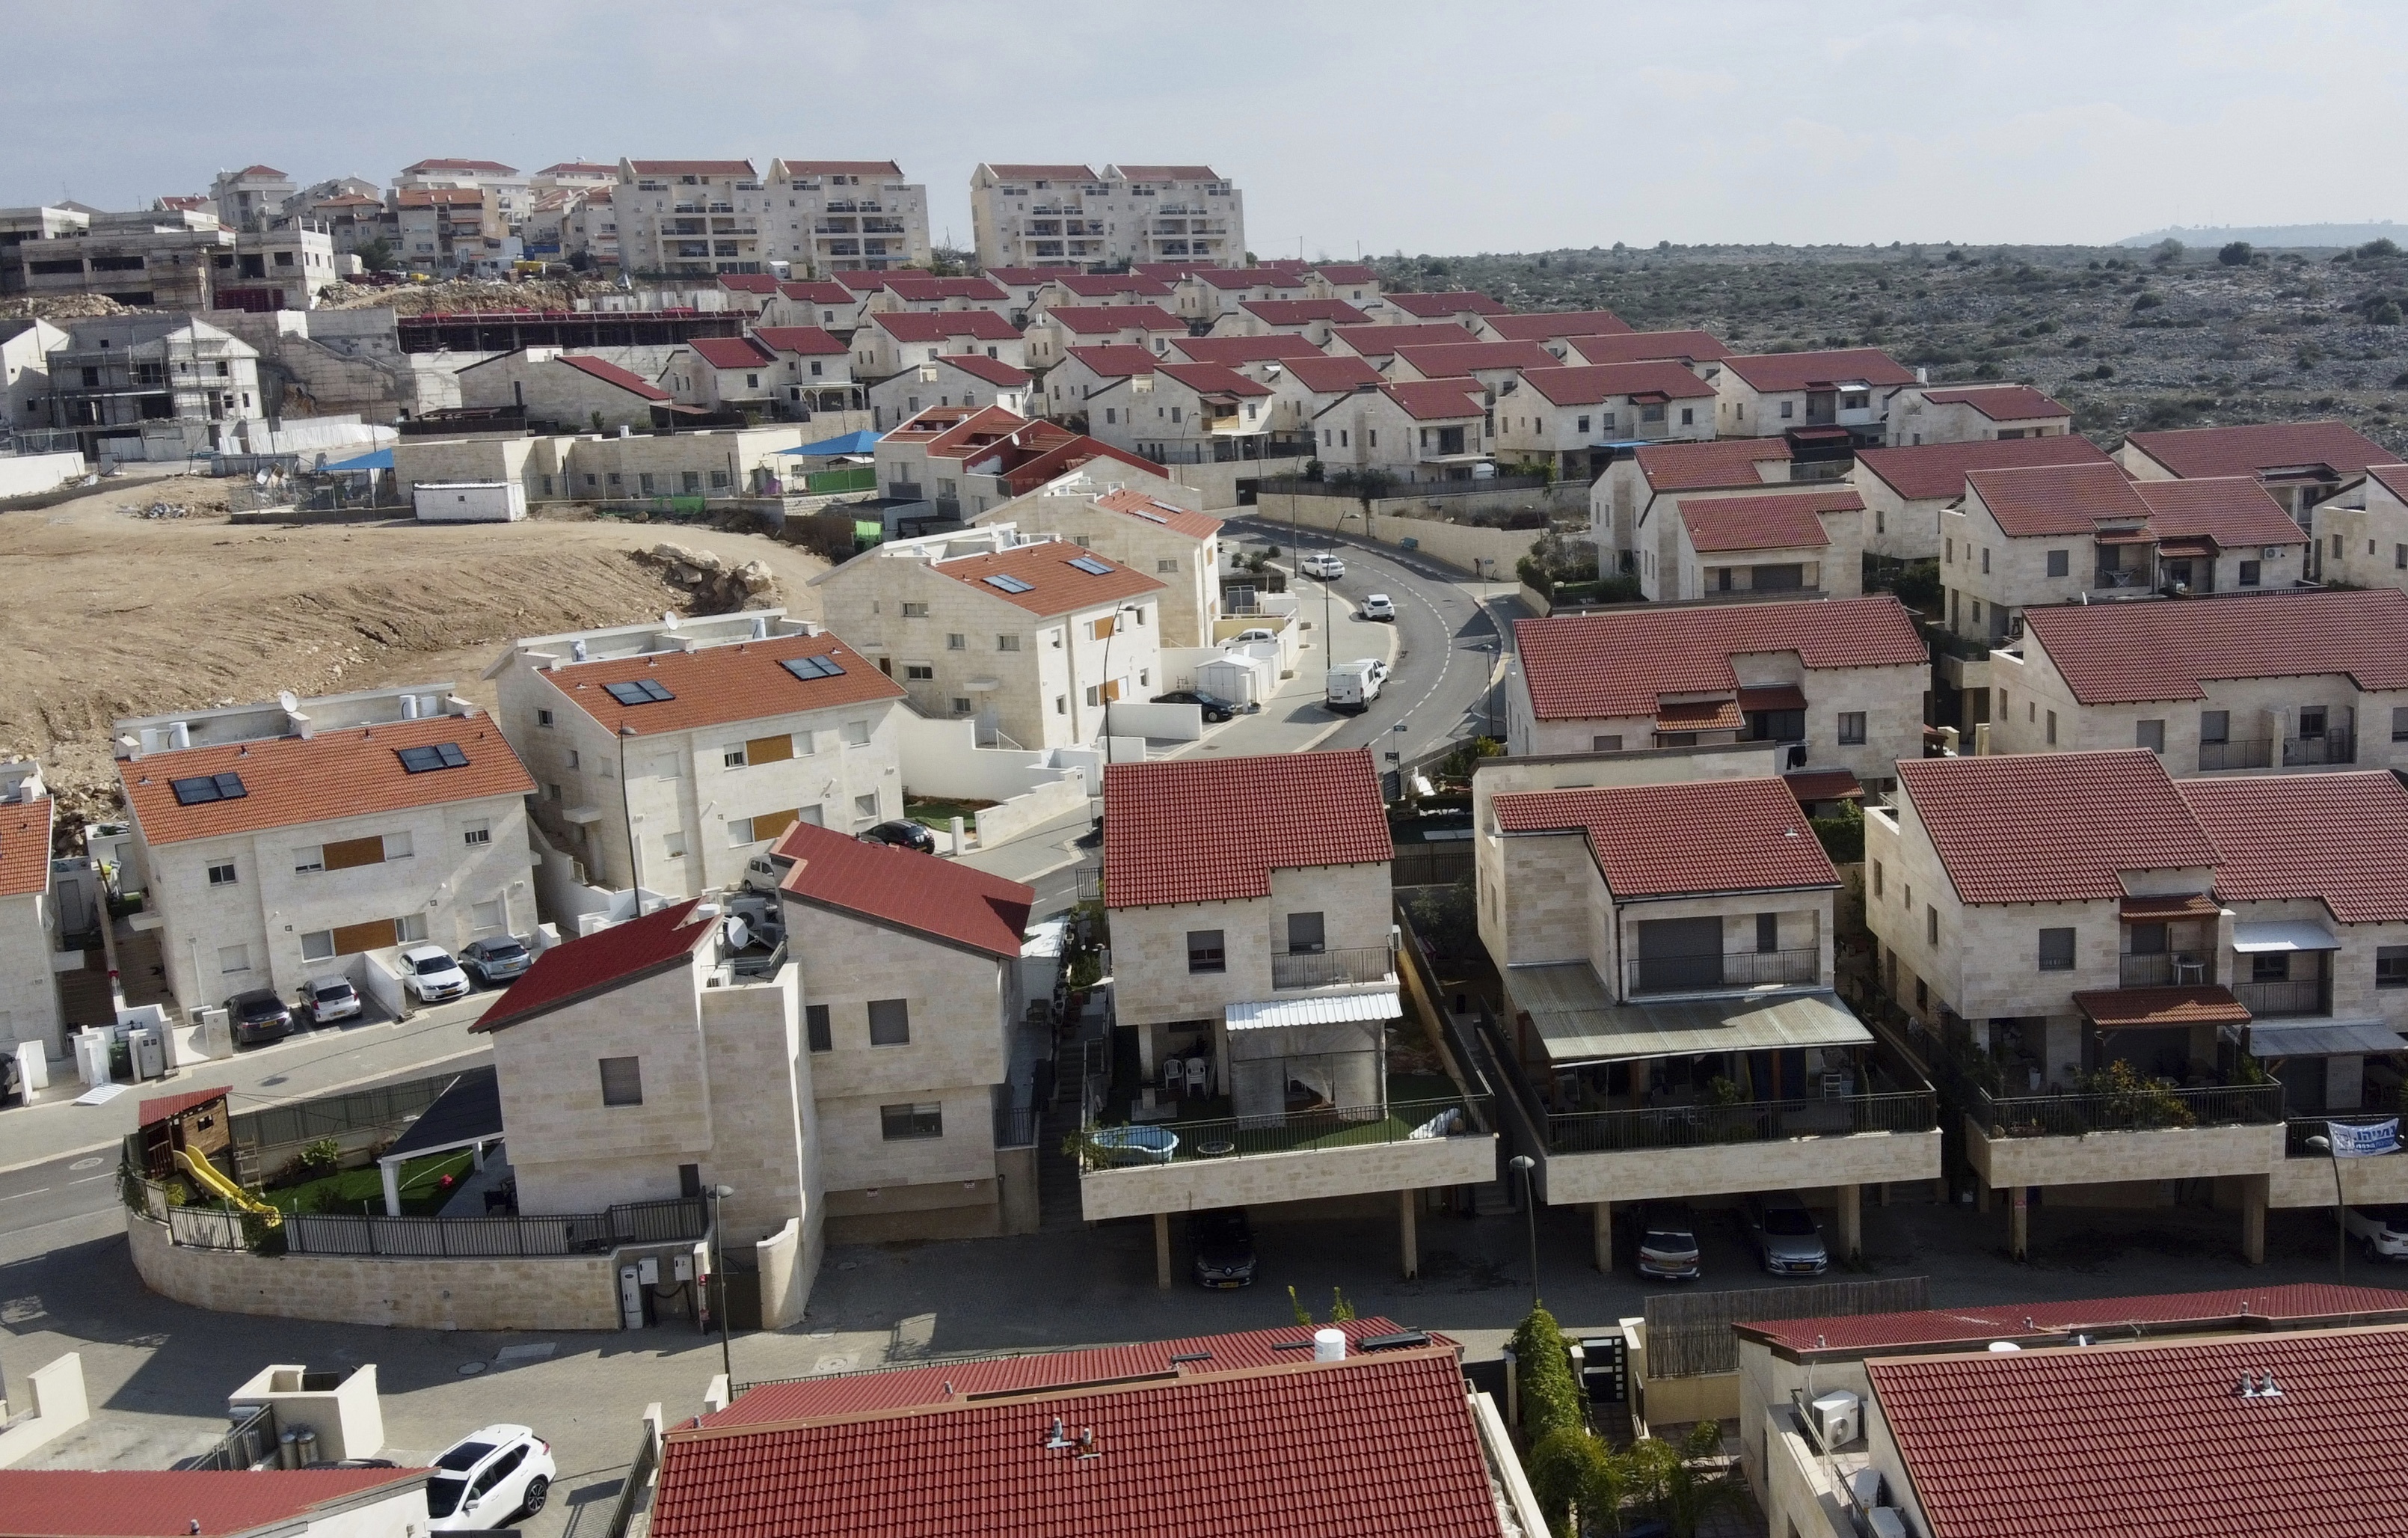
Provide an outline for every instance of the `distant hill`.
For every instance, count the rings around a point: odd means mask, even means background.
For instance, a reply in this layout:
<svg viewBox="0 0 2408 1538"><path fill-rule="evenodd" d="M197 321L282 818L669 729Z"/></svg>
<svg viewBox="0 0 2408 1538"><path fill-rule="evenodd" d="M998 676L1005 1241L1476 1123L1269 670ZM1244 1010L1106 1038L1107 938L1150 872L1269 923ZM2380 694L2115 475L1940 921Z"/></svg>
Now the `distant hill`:
<svg viewBox="0 0 2408 1538"><path fill-rule="evenodd" d="M2127 237L2115 243L2121 246L2145 248L2171 237L2188 247L2217 247L2237 239L2266 248L2352 248L2384 237L2408 245L2408 225L2385 221L2357 223L2317 223L2277 226L2168 228Z"/></svg>

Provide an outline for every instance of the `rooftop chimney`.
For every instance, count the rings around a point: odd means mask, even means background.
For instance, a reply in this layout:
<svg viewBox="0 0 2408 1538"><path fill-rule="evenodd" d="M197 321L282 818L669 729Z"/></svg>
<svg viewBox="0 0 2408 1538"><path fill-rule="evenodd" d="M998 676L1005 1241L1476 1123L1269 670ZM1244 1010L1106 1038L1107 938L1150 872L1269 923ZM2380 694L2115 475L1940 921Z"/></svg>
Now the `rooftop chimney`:
<svg viewBox="0 0 2408 1538"><path fill-rule="evenodd" d="M1316 1362L1339 1361L1345 1359L1347 1353L1347 1341L1344 1331L1335 1328L1324 1328L1315 1331L1312 1338L1313 1358Z"/></svg>

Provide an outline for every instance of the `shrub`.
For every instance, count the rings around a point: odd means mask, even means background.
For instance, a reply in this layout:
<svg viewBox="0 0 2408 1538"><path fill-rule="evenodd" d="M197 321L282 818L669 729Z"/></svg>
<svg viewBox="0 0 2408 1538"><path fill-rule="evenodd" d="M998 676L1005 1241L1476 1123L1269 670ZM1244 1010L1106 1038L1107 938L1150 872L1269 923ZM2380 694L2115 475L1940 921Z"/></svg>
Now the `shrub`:
<svg viewBox="0 0 2408 1538"><path fill-rule="evenodd" d="M337 1169L340 1159L340 1146L336 1139L327 1136L306 1144L300 1155L300 1162L304 1169L315 1175L330 1174Z"/></svg>
<svg viewBox="0 0 2408 1538"><path fill-rule="evenodd" d="M2153 292L2143 292L2134 298L2131 308L2136 311L2143 310L2160 307L2164 302L2163 296Z"/></svg>
<svg viewBox="0 0 2408 1538"><path fill-rule="evenodd" d="M1525 1440L1531 1446L1559 1429L1582 1430L1584 1425L1579 1388L1571 1373L1568 1344L1553 1316L1542 1308L1532 1310L1517 1330L1513 1338Z"/></svg>
<svg viewBox="0 0 2408 1538"><path fill-rule="evenodd" d="M2217 259L2220 264L2230 266L2248 266L2254 254L2254 248L2248 241L2235 240L2226 244L2218 251Z"/></svg>
<svg viewBox="0 0 2408 1538"><path fill-rule="evenodd" d="M2389 237L2379 237L2357 247L2355 255L2363 258L2394 256L2400 253L2401 248Z"/></svg>
<svg viewBox="0 0 2408 1538"><path fill-rule="evenodd" d="M1560 1428L1535 1443L1527 1465L1528 1479L1552 1533L1566 1538L1573 1532L1572 1507L1577 1503L1587 1526L1599 1532L1617 1526L1627 1475L1622 1461L1594 1435L1580 1428Z"/></svg>
<svg viewBox="0 0 2408 1538"><path fill-rule="evenodd" d="M1830 859L1836 864L1860 863L1865 857L1865 824L1861 807L1853 802L1845 804L1838 816L1810 818L1810 826Z"/></svg>

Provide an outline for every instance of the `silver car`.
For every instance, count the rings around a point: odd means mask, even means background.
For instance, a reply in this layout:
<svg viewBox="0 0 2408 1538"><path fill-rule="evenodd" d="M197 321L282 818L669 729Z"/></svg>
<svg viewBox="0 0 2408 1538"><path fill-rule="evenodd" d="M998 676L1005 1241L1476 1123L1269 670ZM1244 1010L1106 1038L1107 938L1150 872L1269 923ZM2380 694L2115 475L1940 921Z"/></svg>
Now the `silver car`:
<svg viewBox="0 0 2408 1538"><path fill-rule="evenodd" d="M534 957L522 943L512 937L473 941L462 950L459 959L465 969L488 986L506 983L524 973L532 964Z"/></svg>
<svg viewBox="0 0 2408 1538"><path fill-rule="evenodd" d="M1756 1246L1765 1271L1774 1275L1819 1275L1828 1270L1829 1257L1817 1223L1811 1211L1793 1191L1751 1196L1746 1202L1745 1220L1751 1243Z"/></svg>

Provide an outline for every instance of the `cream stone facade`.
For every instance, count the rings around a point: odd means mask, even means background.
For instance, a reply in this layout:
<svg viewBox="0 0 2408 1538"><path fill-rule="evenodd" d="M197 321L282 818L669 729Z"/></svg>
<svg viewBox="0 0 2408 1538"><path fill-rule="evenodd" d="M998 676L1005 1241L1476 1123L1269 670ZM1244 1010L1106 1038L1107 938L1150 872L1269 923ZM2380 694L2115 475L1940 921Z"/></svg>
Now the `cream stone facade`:
<svg viewBox="0 0 2408 1538"><path fill-rule="evenodd" d="M2068 435L2071 430L2071 415L2037 392L2019 387L1918 386L1904 390L1889 409L1889 446L1902 446Z"/></svg>
<svg viewBox="0 0 2408 1538"><path fill-rule="evenodd" d="M1206 647L1216 644L1215 624L1222 617L1218 522L1194 510L1203 498L1190 488L1115 465L1101 471L1083 469L977 516L973 524L1010 523L1033 534L1056 536L1093 550L1131 569L1154 575L1165 584L1159 597L1163 646ZM1152 510L1138 505L1138 497L1158 504Z"/></svg>
<svg viewBox="0 0 2408 1538"><path fill-rule="evenodd" d="M951 358L941 357L903 370L873 385L867 392L873 431L907 421L927 407L998 408L1020 415L1029 410L1034 385L1029 376L1017 370L1000 379L965 367Z"/></svg>
<svg viewBox="0 0 2408 1538"><path fill-rule="evenodd" d="M53 1053L64 1047L64 1019L53 957L62 944L50 859L53 805L36 762L22 760L0 765L0 1053L19 1042L38 1042Z"/></svg>
<svg viewBox="0 0 2408 1538"><path fill-rule="evenodd" d="M1680 504L1687 498L1762 495L1766 486L1785 483L1791 479L1791 463L1784 444L1765 457L1734 468L1732 485L1685 487L1668 478L1660 483L1651 479L1642 462L1634 455L1618 455L1595 478L1590 490L1590 539L1599 547L1601 569L1631 572L1648 580L1675 562Z"/></svg>
<svg viewBox="0 0 2408 1538"><path fill-rule="evenodd" d="M1832 509L1815 514L1825 536L1819 543L1786 545L1772 542L1699 552L1691 520L1676 517L1667 525L1676 539L1670 567L1651 565L1641 579L1642 596L1653 601L1754 597L1859 597L1862 592L1863 527L1868 515L1860 510Z"/></svg>
<svg viewBox="0 0 2408 1538"><path fill-rule="evenodd" d="M470 365L458 372L463 407L523 407L530 423L549 424L576 430L614 430L622 426L651 428L656 409L667 406L669 395L653 381L630 374L626 379L614 378L610 370L594 371L562 359L586 356L563 348L531 347Z"/></svg>
<svg viewBox="0 0 2408 1538"><path fill-rule="evenodd" d="M2408 467L2375 466L2358 486L2354 498L2347 492L2315 508L2324 580L2358 588L2390 587L2408 589Z"/></svg>

